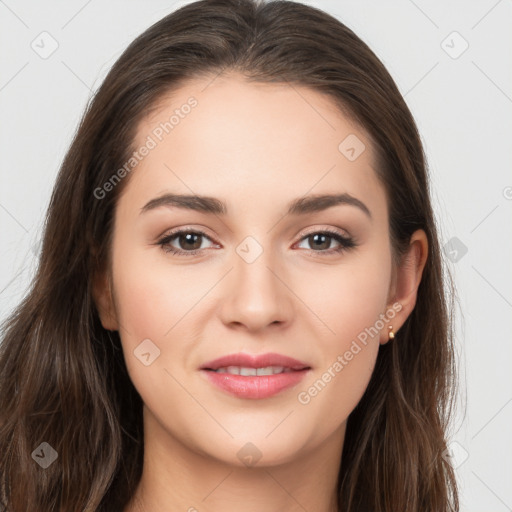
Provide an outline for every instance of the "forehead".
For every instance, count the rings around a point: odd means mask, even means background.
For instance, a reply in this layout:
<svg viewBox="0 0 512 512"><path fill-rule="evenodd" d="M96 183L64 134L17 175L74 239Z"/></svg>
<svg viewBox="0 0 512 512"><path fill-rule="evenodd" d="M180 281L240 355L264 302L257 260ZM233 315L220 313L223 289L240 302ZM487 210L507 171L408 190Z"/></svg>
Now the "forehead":
<svg viewBox="0 0 512 512"><path fill-rule="evenodd" d="M166 191L221 197L239 211L244 208L257 207L260 199L268 204L288 204L290 200L308 194L345 192L373 204L373 209L385 209L384 191L375 173L375 158L371 140L364 130L339 110L331 98L306 87L290 84L261 83L249 82L239 75L193 79L161 98L158 103L138 126L134 149L147 145L152 147L136 166L125 193L132 201L140 203Z"/></svg>

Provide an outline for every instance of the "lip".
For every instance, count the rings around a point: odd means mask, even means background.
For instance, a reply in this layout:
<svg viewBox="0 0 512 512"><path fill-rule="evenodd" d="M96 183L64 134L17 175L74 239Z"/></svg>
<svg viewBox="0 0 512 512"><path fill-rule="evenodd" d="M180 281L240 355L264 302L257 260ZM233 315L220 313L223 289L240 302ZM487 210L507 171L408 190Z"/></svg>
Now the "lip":
<svg viewBox="0 0 512 512"><path fill-rule="evenodd" d="M200 369L202 374L209 382L225 392L240 398L251 399L261 399L268 398L298 384L312 368L305 363L290 357L275 353L269 353L257 355L239 353L221 357L206 363ZM244 376L225 373L218 373L212 370L230 366L238 366L250 368L273 366L281 366L290 370L289 372L271 375L259 376Z"/></svg>
<svg viewBox="0 0 512 512"><path fill-rule="evenodd" d="M295 370L300 370L311 367L308 364L296 359L276 353L269 353L253 355L241 352L241 353L232 354L221 357L208 362L202 365L200 369L209 370L216 370L223 367L232 366L237 366L253 368L272 366L281 366Z"/></svg>

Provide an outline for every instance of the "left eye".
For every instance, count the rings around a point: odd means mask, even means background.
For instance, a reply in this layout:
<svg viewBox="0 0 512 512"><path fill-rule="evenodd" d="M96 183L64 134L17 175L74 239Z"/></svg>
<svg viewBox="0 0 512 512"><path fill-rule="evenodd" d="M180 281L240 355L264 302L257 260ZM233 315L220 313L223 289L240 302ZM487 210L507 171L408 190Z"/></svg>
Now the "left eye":
<svg viewBox="0 0 512 512"><path fill-rule="evenodd" d="M211 241L211 238L204 233L200 231L181 230L170 234L161 239L158 243L166 253L170 253L188 256L198 254L202 249L202 237ZM308 242L314 248L309 250L314 252L326 254L339 253L356 246L356 244L353 239L333 231L326 230L322 231L314 232L302 237L300 243ZM340 245L336 248L330 248L333 239ZM176 247L171 244L176 239L180 247ZM329 247L321 247L325 245Z"/></svg>
<svg viewBox="0 0 512 512"><path fill-rule="evenodd" d="M329 253L327 254L338 253L356 246L353 239L332 231L322 231L320 232L315 232L307 235L301 239L301 244L303 240L311 245L309 246L315 247L318 249L330 249L328 250L315 251L313 252ZM330 248L332 240L335 240L340 246L334 249ZM321 247L325 245L330 247Z"/></svg>

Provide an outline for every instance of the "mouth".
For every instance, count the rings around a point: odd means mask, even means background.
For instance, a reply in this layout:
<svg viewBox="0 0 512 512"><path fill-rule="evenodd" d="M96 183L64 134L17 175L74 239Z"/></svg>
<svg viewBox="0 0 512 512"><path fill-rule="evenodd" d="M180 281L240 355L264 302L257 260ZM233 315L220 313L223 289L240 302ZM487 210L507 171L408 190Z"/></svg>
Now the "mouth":
<svg viewBox="0 0 512 512"><path fill-rule="evenodd" d="M227 370L232 368L251 371L252 370L279 370L274 373L282 373L283 371L302 370L310 367L308 364L292 357L276 353L250 354L242 352L223 356L203 364L200 369L216 371L219 370ZM247 375L256 375L250 373Z"/></svg>
<svg viewBox="0 0 512 512"><path fill-rule="evenodd" d="M299 370L295 370L288 367L278 366L270 366L258 368L248 367L232 366L228 366L215 369L206 368L205 370L209 371L213 371L217 373L227 373L232 375L253 376L263 376L279 374L284 373L288 373L294 371L301 371Z"/></svg>
<svg viewBox="0 0 512 512"><path fill-rule="evenodd" d="M222 391L240 398L251 399L259 399L268 398L296 385L300 382L311 369L309 365L296 359L283 355L272 353L257 355L239 353L222 357L206 363L200 368L201 372L209 382Z"/></svg>

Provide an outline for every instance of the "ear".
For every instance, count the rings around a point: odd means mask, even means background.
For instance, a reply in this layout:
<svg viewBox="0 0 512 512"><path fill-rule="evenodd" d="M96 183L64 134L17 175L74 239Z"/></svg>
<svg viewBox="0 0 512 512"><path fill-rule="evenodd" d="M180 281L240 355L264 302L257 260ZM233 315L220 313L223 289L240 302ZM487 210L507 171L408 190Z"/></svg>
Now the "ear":
<svg viewBox="0 0 512 512"><path fill-rule="evenodd" d="M103 327L108 330L115 331L119 329L117 318L113 301L111 282L107 272L97 273L94 279L93 286L93 297Z"/></svg>
<svg viewBox="0 0 512 512"><path fill-rule="evenodd" d="M422 275L428 256L428 239L425 231L420 229L414 232L410 240L409 248L402 258L399 266L395 269L388 308L392 308L392 305L397 303L402 307L391 321L391 318L383 331L382 330L381 344L386 344L389 340L389 330L388 325L394 326L392 331L396 334L413 310L416 304L417 294L418 288L421 281Z"/></svg>

